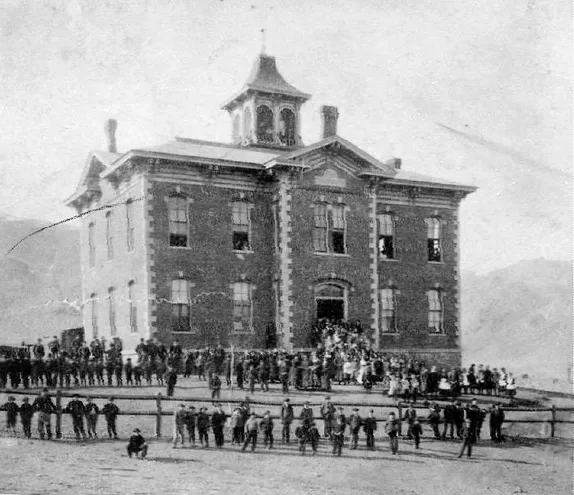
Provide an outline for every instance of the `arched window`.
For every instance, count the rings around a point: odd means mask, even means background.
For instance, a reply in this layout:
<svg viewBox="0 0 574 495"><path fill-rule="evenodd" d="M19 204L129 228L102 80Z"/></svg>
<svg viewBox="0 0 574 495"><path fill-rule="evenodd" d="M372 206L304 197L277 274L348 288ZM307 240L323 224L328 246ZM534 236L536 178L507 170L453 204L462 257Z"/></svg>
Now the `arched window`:
<svg viewBox="0 0 574 495"><path fill-rule="evenodd" d="M439 217L430 217L425 220L427 227L428 261L434 262L438 262L442 261L442 222Z"/></svg>
<svg viewBox="0 0 574 495"><path fill-rule="evenodd" d="M252 287L250 283L246 282L238 282L233 285L233 330L236 332L252 332Z"/></svg>
<svg viewBox="0 0 574 495"><path fill-rule="evenodd" d="M89 266L94 268L95 264L96 249L95 242L95 223L91 222L88 227L88 248Z"/></svg>
<svg viewBox="0 0 574 495"><path fill-rule="evenodd" d="M126 201L126 216L127 238L127 247L128 251L133 251L135 247L134 236L133 208L133 201L134 200L130 199Z"/></svg>
<svg viewBox="0 0 574 495"><path fill-rule="evenodd" d="M92 331L92 335L93 339L98 338L98 324L97 301L97 294L93 292L90 296L90 307Z"/></svg>
<svg viewBox="0 0 574 495"><path fill-rule="evenodd" d="M240 134L240 116L236 114L233 120L232 134L233 142L235 143L239 142L241 137Z"/></svg>
<svg viewBox="0 0 574 495"><path fill-rule="evenodd" d="M114 253L113 248L113 231L112 216L112 212L106 212L106 234L107 254L108 260L114 259L113 258Z"/></svg>
<svg viewBox="0 0 574 495"><path fill-rule="evenodd" d="M172 247L187 247L188 245L189 226L188 219L188 202L186 197L182 196L171 196L168 200L169 232L169 245Z"/></svg>
<svg viewBox="0 0 574 495"><path fill-rule="evenodd" d="M443 302L443 292L439 289L432 289L427 292L429 306L428 321L429 331L432 333L443 333L443 317L444 313Z"/></svg>
<svg viewBox="0 0 574 495"><path fill-rule="evenodd" d="M284 144L288 146L293 146L296 144L295 137L296 128L295 123L295 115L293 111L287 108L281 109L280 116L278 134L280 141Z"/></svg>
<svg viewBox="0 0 574 495"><path fill-rule="evenodd" d="M112 286L108 290L108 311L110 331L110 336L117 336L116 318L115 295L115 290Z"/></svg>
<svg viewBox="0 0 574 495"><path fill-rule="evenodd" d="M233 236L232 235L233 250L240 251L249 251L252 249L251 244L251 226L250 213L251 205L246 201L240 200L232 202L232 214Z"/></svg>
<svg viewBox="0 0 574 495"><path fill-rule="evenodd" d="M190 324L191 310L191 306L188 281L180 278L172 280L171 289L172 319L172 331L177 332L189 332L191 328Z"/></svg>
<svg viewBox="0 0 574 495"><path fill-rule="evenodd" d="M340 285L332 283L319 284L315 289L316 313L317 320L323 319L327 319L331 321L341 321L346 319L347 295L346 288Z"/></svg>
<svg viewBox="0 0 574 495"><path fill-rule="evenodd" d="M135 283L133 280L128 283L128 292L129 314L129 320L131 333L137 333L138 329L137 318L137 307L135 299Z"/></svg>
<svg viewBox="0 0 574 495"><path fill-rule="evenodd" d="M243 122L243 136L245 139L249 139L252 135L251 124L252 126L252 114L251 110L248 106L244 111Z"/></svg>
<svg viewBox="0 0 574 495"><path fill-rule="evenodd" d="M380 290L380 313L381 331L384 333L395 333L397 330L397 308L396 299L397 291L391 287Z"/></svg>
<svg viewBox="0 0 574 495"><path fill-rule="evenodd" d="M263 143L273 143L274 139L274 118L273 111L266 105L262 105L257 108L257 138L258 142Z"/></svg>
<svg viewBox="0 0 574 495"><path fill-rule="evenodd" d="M395 225L393 213L386 213L379 216L379 251L381 259L395 259Z"/></svg>

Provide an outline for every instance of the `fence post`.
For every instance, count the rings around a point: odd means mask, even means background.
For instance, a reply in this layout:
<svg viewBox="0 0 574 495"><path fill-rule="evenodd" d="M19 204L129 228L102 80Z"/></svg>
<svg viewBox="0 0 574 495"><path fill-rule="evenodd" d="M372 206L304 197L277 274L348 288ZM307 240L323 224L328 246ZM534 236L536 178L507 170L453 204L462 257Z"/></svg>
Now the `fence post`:
<svg viewBox="0 0 574 495"><path fill-rule="evenodd" d="M399 435L402 435L402 406L400 401L399 401L397 406L398 410L398 418L397 418L399 422Z"/></svg>
<svg viewBox="0 0 574 495"><path fill-rule="evenodd" d="M57 389L56 394L56 423L55 427L56 437L57 439L61 439L62 436L61 431L61 419L62 415L61 398L62 397L61 393L61 389Z"/></svg>
<svg viewBox="0 0 574 495"><path fill-rule="evenodd" d="M161 437L161 432L162 410L162 406L161 399L162 395L159 391L156 398L156 406L157 410L156 415L156 436L157 438Z"/></svg>
<svg viewBox="0 0 574 495"><path fill-rule="evenodd" d="M556 406L553 404L551 408L552 419L551 420L551 430L550 435L551 433L551 438L554 438L555 434L555 430L556 414Z"/></svg>

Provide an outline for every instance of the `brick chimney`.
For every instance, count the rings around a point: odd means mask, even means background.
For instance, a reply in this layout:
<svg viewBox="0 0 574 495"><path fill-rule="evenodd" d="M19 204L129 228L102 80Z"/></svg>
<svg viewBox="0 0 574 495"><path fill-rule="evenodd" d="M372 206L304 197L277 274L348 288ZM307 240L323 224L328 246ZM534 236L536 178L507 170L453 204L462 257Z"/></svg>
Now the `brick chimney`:
<svg viewBox="0 0 574 495"><path fill-rule="evenodd" d="M117 146L115 133L117 128L117 121L113 119L108 119L105 123L105 127L104 127L107 143L107 147L109 152L117 152Z"/></svg>
<svg viewBox="0 0 574 495"><path fill-rule="evenodd" d="M321 108L323 128L322 137L323 139L337 135L337 124L339 113L337 107L331 106L322 106Z"/></svg>

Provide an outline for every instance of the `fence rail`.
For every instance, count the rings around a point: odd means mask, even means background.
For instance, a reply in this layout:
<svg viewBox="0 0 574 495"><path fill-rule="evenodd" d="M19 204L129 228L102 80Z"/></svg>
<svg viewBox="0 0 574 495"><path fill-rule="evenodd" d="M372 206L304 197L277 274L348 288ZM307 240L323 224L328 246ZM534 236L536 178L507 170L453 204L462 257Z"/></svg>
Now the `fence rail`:
<svg viewBox="0 0 574 495"><path fill-rule="evenodd" d="M148 410L120 410L119 415L132 416L156 416L155 431L156 437L162 437L162 416L173 416L173 411L165 411L162 406L165 402L194 403L207 403L214 402L211 398L189 397L166 397L159 393L155 395L140 395L136 396L124 394L83 393L78 395L85 397L90 397L94 399L106 399L113 395L115 400L148 401L155 402L155 408ZM548 408L522 407L515 407L507 406L505 412L551 413L548 419L505 419L505 424L521 423L528 424L550 424L550 437L555 438L555 425L560 424L574 424L572 417L567 420L557 419L557 412L567 412L574 413L574 408L552 406ZM406 404L399 402L394 404L382 403L347 402L337 403L332 400L333 406L397 409L399 419L403 416L402 412ZM61 438L61 423L62 415L67 413L63 412L62 403L62 398L71 398L78 392L57 389L55 393L56 405L56 437ZM281 407L283 401L253 400L249 399L249 405ZM30 395L34 391L24 390L0 389L0 393L14 395ZM307 402L312 406L320 406L321 402L303 401L299 403L289 402L294 407L301 407ZM244 399L233 399L218 399L219 402L229 404L240 404ZM428 407L420 405L415 405L415 409L428 409ZM424 418L418 418L423 423L429 422ZM272 415L272 419L281 419L276 415ZM385 422L385 419L377 419L376 422ZM322 420L322 417L315 417L314 420Z"/></svg>

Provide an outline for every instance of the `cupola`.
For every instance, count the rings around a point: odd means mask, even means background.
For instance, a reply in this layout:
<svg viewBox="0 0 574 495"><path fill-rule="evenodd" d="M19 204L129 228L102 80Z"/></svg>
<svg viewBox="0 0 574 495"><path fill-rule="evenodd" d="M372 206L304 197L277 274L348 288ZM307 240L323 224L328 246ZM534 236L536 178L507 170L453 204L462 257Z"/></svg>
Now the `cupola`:
<svg viewBox="0 0 574 495"><path fill-rule="evenodd" d="M245 146L257 146L292 149L302 146L300 126L300 109L302 104L309 99L310 95L302 92L287 82L279 72L276 65L275 57L264 54L260 54L255 61L252 71L241 91L224 105L223 109L228 111L232 120L232 138L234 144Z"/></svg>

